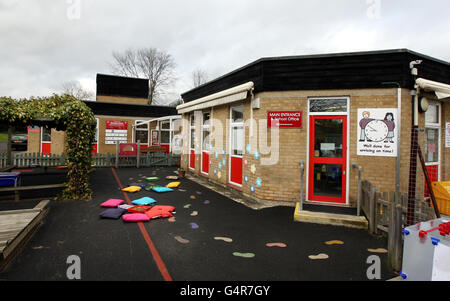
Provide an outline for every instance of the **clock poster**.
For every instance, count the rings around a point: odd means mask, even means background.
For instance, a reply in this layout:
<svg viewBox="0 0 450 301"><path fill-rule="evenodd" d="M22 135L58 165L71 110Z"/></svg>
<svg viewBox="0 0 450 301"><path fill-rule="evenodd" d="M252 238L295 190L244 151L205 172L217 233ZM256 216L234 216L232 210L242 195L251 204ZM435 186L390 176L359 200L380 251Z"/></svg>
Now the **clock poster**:
<svg viewBox="0 0 450 301"><path fill-rule="evenodd" d="M396 157L397 153L398 133L396 124L398 116L396 108L388 108L376 109L371 108L367 109L358 109L357 130L357 156L375 156Z"/></svg>

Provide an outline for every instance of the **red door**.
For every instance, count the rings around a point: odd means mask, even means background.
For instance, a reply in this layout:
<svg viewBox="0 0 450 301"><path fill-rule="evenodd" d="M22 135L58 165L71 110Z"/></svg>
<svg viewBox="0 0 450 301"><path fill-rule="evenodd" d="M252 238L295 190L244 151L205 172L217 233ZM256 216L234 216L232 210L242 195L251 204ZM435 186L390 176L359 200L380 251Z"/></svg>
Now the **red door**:
<svg viewBox="0 0 450 301"><path fill-rule="evenodd" d="M426 168L429 178L431 183L439 181L439 165L427 165ZM425 180L424 190L424 194L425 198L429 198L430 197L430 193L426 182Z"/></svg>
<svg viewBox="0 0 450 301"><path fill-rule="evenodd" d="M195 150L191 149L190 151L189 166L191 169L195 169Z"/></svg>
<svg viewBox="0 0 450 301"><path fill-rule="evenodd" d="M336 203L346 203L346 179L347 157L346 148L347 150L347 116L326 116L321 115L317 116L310 116L309 161L308 184L308 200L313 201Z"/></svg>
<svg viewBox="0 0 450 301"><path fill-rule="evenodd" d="M202 151L202 173L207 174L209 174L209 152L205 151Z"/></svg>

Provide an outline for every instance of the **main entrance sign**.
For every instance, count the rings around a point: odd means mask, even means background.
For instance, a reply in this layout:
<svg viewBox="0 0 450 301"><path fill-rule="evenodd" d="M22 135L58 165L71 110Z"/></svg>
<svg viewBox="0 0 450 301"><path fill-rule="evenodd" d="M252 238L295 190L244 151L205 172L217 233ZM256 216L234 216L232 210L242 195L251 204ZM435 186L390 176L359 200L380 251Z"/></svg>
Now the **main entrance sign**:
<svg viewBox="0 0 450 301"><path fill-rule="evenodd" d="M291 128L302 128L302 111L268 111L267 121L268 123L268 127Z"/></svg>

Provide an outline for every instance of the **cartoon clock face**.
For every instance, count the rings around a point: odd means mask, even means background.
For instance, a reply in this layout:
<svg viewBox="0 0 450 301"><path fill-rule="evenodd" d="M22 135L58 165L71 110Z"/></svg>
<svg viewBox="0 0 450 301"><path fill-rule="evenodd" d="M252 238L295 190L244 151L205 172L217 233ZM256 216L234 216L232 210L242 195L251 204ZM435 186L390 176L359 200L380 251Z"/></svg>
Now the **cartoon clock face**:
<svg viewBox="0 0 450 301"><path fill-rule="evenodd" d="M380 120L373 120L367 124L365 128L365 132L366 138L375 142L379 142L384 140L387 137L388 133L388 127L385 122L384 122Z"/></svg>

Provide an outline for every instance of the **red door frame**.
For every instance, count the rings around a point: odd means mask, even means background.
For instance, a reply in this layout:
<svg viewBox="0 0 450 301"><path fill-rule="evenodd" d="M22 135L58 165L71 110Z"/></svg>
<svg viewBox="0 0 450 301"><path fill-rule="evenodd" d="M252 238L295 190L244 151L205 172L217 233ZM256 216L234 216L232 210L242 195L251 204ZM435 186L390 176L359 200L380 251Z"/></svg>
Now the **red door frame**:
<svg viewBox="0 0 450 301"><path fill-rule="evenodd" d="M309 165L308 178L308 200L313 201L333 203L344 204L346 203L346 195L347 191L346 187L347 161L347 115L312 115L309 119ZM342 137L342 158L336 158L316 157L314 156L315 146L315 136L314 121L318 119L339 119L343 120ZM340 197L318 196L314 195L314 164L334 164L342 166L342 196Z"/></svg>

